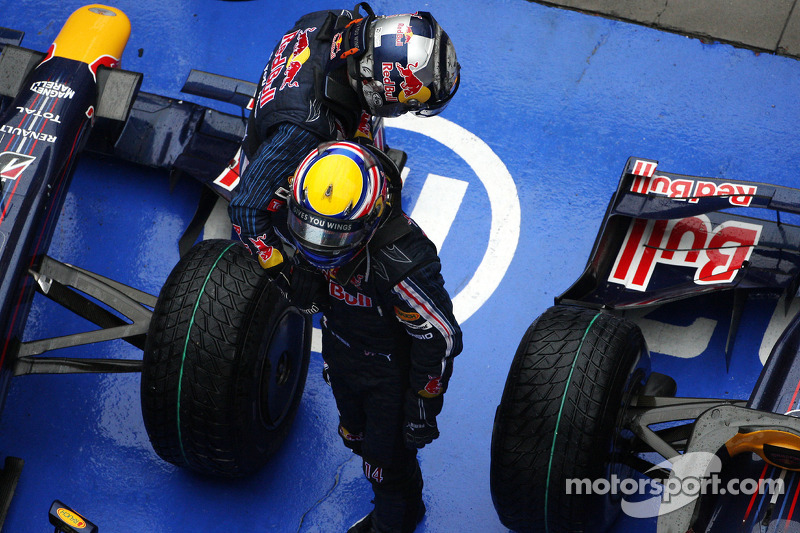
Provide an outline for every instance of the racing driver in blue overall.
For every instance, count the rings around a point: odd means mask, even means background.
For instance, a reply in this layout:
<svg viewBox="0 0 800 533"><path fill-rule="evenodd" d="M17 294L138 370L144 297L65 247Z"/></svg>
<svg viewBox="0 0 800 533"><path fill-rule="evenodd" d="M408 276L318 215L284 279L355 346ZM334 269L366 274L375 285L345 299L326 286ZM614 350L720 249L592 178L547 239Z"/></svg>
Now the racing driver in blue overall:
<svg viewBox="0 0 800 533"><path fill-rule="evenodd" d="M451 40L428 12L376 17L367 4L361 3L353 10L315 12L301 18L276 46L262 75L248 123L241 180L229 211L234 228L265 269L286 281L286 292L295 305L308 313L323 309L323 359L339 412L339 433L345 445L361 456L364 473L374 489L374 510L351 527L348 532L412 533L425 513L417 451L440 435L436 423L452 371L452 360L462 349L461 333L445 290L435 246L401 209L396 175L375 147L339 140L372 137L365 126L371 116L393 117L410 111L422 116L438 115L456 92L459 80L459 67Z"/></svg>

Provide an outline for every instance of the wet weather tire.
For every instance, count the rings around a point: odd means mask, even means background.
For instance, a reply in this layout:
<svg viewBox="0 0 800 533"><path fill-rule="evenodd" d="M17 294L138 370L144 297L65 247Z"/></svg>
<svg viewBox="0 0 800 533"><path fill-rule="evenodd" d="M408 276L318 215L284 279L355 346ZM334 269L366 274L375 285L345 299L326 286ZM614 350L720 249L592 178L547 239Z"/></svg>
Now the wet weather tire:
<svg viewBox="0 0 800 533"><path fill-rule="evenodd" d="M491 447L490 485L494 506L503 524L514 531L552 533L594 531L603 523L605 501L600 497L567 495L566 479L599 480L607 476L611 448L617 441L620 410L640 357L646 353L646 346L640 330L635 324L606 313L573 306L555 306L543 313L527 330L514 357L495 419Z"/></svg>
<svg viewBox="0 0 800 533"><path fill-rule="evenodd" d="M152 318L144 352L141 388L141 400L145 428L156 453L166 461L201 473L227 477L246 475L259 469L278 448L288 433L303 391L309 362L311 326L309 318L287 304L264 271L240 243L222 240L209 240L196 245L176 265L162 288Z"/></svg>

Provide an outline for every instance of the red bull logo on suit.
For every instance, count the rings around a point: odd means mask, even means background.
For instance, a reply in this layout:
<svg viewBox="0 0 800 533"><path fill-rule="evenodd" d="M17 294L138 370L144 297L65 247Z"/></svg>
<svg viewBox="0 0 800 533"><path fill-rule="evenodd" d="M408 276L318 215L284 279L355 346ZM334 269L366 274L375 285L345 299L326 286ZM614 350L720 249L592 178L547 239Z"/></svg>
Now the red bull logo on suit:
<svg viewBox="0 0 800 533"><path fill-rule="evenodd" d="M262 87L259 97L259 109L274 99L277 90L282 90L287 87L297 87L298 85L295 79L304 64L310 56L308 34L315 31L316 26L302 30L294 31L284 35L274 53L272 61L266 67L262 76ZM279 88L273 86L284 71L285 66L285 76ZM283 55L286 50L294 41L292 52L288 58Z"/></svg>

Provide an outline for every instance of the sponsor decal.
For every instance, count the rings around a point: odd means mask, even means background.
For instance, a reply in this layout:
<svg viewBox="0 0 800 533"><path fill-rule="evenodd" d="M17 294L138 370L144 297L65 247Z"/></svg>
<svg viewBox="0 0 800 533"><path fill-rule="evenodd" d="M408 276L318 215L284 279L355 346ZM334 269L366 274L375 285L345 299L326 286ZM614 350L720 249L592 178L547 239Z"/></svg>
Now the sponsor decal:
<svg viewBox="0 0 800 533"><path fill-rule="evenodd" d="M282 90L286 87L299 87L295 79L304 64L310 56L308 33L315 31L316 27L297 30L284 35L273 55L272 60L266 67L262 76L262 88L259 98L259 109L275 98L277 90ZM279 89L273 86L286 67L286 73ZM283 55L286 49L297 38L291 54L288 58Z"/></svg>
<svg viewBox="0 0 800 533"><path fill-rule="evenodd" d="M271 212L276 212L284 206L287 204L284 200L276 199L272 199L269 203L267 207L267 210Z"/></svg>
<svg viewBox="0 0 800 533"><path fill-rule="evenodd" d="M265 243L266 235L267 234L263 234L259 237L255 238L247 238L257 250L258 258L259 262L263 264L267 263L274 253L274 248L271 246ZM241 229L240 227L237 231L237 233L240 233Z"/></svg>
<svg viewBox="0 0 800 533"><path fill-rule="evenodd" d="M272 85L281 73L286 62L286 58L282 56L285 50L299 32L295 31L283 36L275 52L272 60L265 69L262 78L262 89L259 98L259 108L274 99L276 93L276 89Z"/></svg>
<svg viewBox="0 0 800 533"><path fill-rule="evenodd" d="M56 47L56 43L52 43L48 49L44 58L41 63L44 63L48 61L54 57L54 55Z"/></svg>
<svg viewBox="0 0 800 533"><path fill-rule="evenodd" d="M345 291L343 287L331 279L329 282L329 295L336 299L342 301L348 305L356 307L372 307L373 303L371 298L360 292L355 295L353 295Z"/></svg>
<svg viewBox="0 0 800 533"><path fill-rule="evenodd" d="M63 84L51 81L37 81L31 85L30 90L41 95L52 98L63 98L70 99L74 97L75 91Z"/></svg>
<svg viewBox="0 0 800 533"><path fill-rule="evenodd" d="M233 159L228 164L228 165L213 182L215 184L231 192L238 184L240 179L240 158L242 153L242 149L239 149Z"/></svg>
<svg viewBox="0 0 800 533"><path fill-rule="evenodd" d="M361 286L364 280L364 275L362 274L357 274L353 276L352 276L350 280L349 281L352 285L358 289L361 289Z"/></svg>
<svg viewBox="0 0 800 533"><path fill-rule="evenodd" d="M419 334L408 332L408 335L414 338L421 340L429 340L433 338L434 334L430 332Z"/></svg>
<svg viewBox="0 0 800 533"><path fill-rule="evenodd" d="M0 125L0 133L8 133L16 136L20 136L26 139L40 140L46 142L54 142L57 140L57 136L45 133L28 130L20 128L16 128L8 125Z"/></svg>
<svg viewBox="0 0 800 533"><path fill-rule="evenodd" d="M74 528L82 529L86 527L87 523L80 516L68 509L62 508L58 508L56 513L65 523Z"/></svg>
<svg viewBox="0 0 800 533"><path fill-rule="evenodd" d="M341 50L342 36L343 36L342 32L338 32L333 38L331 46L330 54L330 58L332 61Z"/></svg>
<svg viewBox="0 0 800 533"><path fill-rule="evenodd" d="M654 173L657 167L657 163L652 161L636 160L632 170L632 174L640 176L651 177Z"/></svg>
<svg viewBox="0 0 800 533"><path fill-rule="evenodd" d="M407 329L422 330L427 330L432 328L433 326L430 322L426 320L426 321L420 324L415 324L407 322L404 323L404 325Z"/></svg>
<svg viewBox="0 0 800 533"><path fill-rule="evenodd" d="M382 79L385 101L397 102L398 100L396 94L396 85L391 76L394 65L390 62L383 62L381 65Z"/></svg>
<svg viewBox="0 0 800 533"><path fill-rule="evenodd" d="M86 116L91 119L94 115L94 107L90 105L87 109L86 112Z"/></svg>
<svg viewBox="0 0 800 533"><path fill-rule="evenodd" d="M358 289L361 289L361 286L364 280L364 274L354 274L350 280L342 280L344 281L343 285L351 284ZM324 276L325 276L326 280L336 279L339 271L339 267L335 267L328 270L322 272Z"/></svg>
<svg viewBox="0 0 800 533"><path fill-rule="evenodd" d="M293 204L292 209L293 214L299 218L305 223L329 231L352 231L353 223L348 221L339 222L318 217L312 215L306 211L295 209Z"/></svg>
<svg viewBox="0 0 800 533"><path fill-rule="evenodd" d="M298 36L291 55L287 61L286 74L280 89L281 91L286 87L297 87L299 86L295 79L304 64L310 56L308 34L316 30L316 26L298 32Z"/></svg>
<svg viewBox="0 0 800 533"><path fill-rule="evenodd" d="M0 154L0 177L2 181L9 180L16 180L22 173L36 158L32 156L21 154L14 152L4 152Z"/></svg>
<svg viewBox="0 0 800 533"><path fill-rule="evenodd" d="M89 68L92 73L96 81L96 74L99 67L102 66L109 68L116 68L120 65L119 59L114 57L110 55L103 55L94 60L89 66Z"/></svg>
<svg viewBox="0 0 800 533"><path fill-rule="evenodd" d="M391 355L393 354L387 353L376 352L370 351L366 351L365 349L364 354L366 356L373 357L377 356L381 356L387 358L387 360L391 361Z"/></svg>
<svg viewBox="0 0 800 533"><path fill-rule="evenodd" d="M426 385L422 390L418 391L418 395L425 398L433 398L438 396L442 394L443 390L441 383L441 376L432 376L428 375L429 381Z"/></svg>
<svg viewBox="0 0 800 533"><path fill-rule="evenodd" d="M759 242L762 226L738 221L727 221L714 228L706 215L672 220L655 220L633 219L609 277L610 282L621 284L631 290L646 291L657 263L695 268L694 283L700 285L718 284L731 282L750 256L754 247Z"/></svg>
<svg viewBox="0 0 800 533"><path fill-rule="evenodd" d="M431 92L414 73L414 69L418 68L418 63L409 64L404 67L399 63L394 63L398 70L404 81L400 83L401 93L398 98L402 103L412 99L422 102L426 102L431 97Z"/></svg>
<svg viewBox="0 0 800 533"><path fill-rule="evenodd" d="M342 438L347 441L352 442L356 442L363 441L364 438L363 433L350 433L347 429L340 425L339 428L339 433Z"/></svg>
<svg viewBox="0 0 800 533"><path fill-rule="evenodd" d="M60 124L60 116L52 113L21 107L15 107L19 113L24 113L29 116L39 117Z"/></svg>
<svg viewBox="0 0 800 533"><path fill-rule="evenodd" d="M403 46L409 43L413 35L412 28L404 23L400 22L397 26L395 46Z"/></svg>
<svg viewBox="0 0 800 533"><path fill-rule="evenodd" d="M649 177L642 175L633 180L630 190L635 193L660 195L677 200L687 200L691 203L697 203L703 197L728 197L729 203L735 206L750 206L753 197L757 192L757 187L752 185L725 183L718 184L710 181L679 178L672 178L662 175L653 175Z"/></svg>
<svg viewBox="0 0 800 533"><path fill-rule="evenodd" d="M412 322L420 319L420 315L415 312L406 312L402 310L395 306L394 309L396 315L399 320L408 322Z"/></svg>
<svg viewBox="0 0 800 533"><path fill-rule="evenodd" d="M360 137L372 140L373 139L373 135L371 123L371 115L366 112L362 112L357 129L355 135L356 139Z"/></svg>

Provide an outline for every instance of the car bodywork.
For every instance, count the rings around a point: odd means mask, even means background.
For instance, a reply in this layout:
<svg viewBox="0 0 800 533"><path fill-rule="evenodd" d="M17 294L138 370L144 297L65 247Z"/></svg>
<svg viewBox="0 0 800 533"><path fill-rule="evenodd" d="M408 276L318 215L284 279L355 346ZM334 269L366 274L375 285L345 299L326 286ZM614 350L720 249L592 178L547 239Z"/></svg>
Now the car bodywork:
<svg viewBox="0 0 800 533"><path fill-rule="evenodd" d="M681 175L660 171L653 160L630 157L608 207L585 270L578 280L556 299L555 303L600 308L624 316L626 311L686 300L710 292L735 291L725 357L729 358L748 291L770 292L784 295L787 310L800 284L800 228L781 219L800 214L800 190L765 183ZM769 490L696 496L677 503L662 503L658 520L658 533L685 533L689 531L764 531L773 525L796 527L797 484L790 483L800 466L800 421L795 416L800 387L800 365L796 364L800 338L800 320L796 316L778 339L748 400L736 401L717 399L645 397L634 398L623 423L640 439L639 452L655 452L669 460L692 451L704 459L689 468L690 475L702 480L718 474L723 487L731 479L757 480L759 488L778 481L787 489L778 494ZM676 470L665 473L664 482L680 483L687 475ZM721 460L722 472L713 471L714 456ZM669 422L673 427L655 431L650 427ZM677 421L692 421L678 427ZM765 209L774 212L764 218Z"/></svg>
<svg viewBox="0 0 800 533"><path fill-rule="evenodd" d="M240 106L243 111L237 116L196 104L139 91L143 74L121 70L118 65L130 31L130 22L121 10L93 4L79 9L70 16L47 53L21 48L22 31L0 29L0 171L2 187L0 206L0 306L0 404L4 401L11 376L40 373L140 371L141 361L38 357L53 349L120 338L142 348L155 297L74 266L61 263L46 255L77 159L84 150L170 171L174 177L183 172L206 185L197 213L181 244L182 250L193 244L216 197L229 199L238 179L238 154L245 127L244 112L254 93L256 84L197 71L190 74L183 91ZM36 290L101 327L100 329L57 338L20 341L32 299Z"/></svg>

